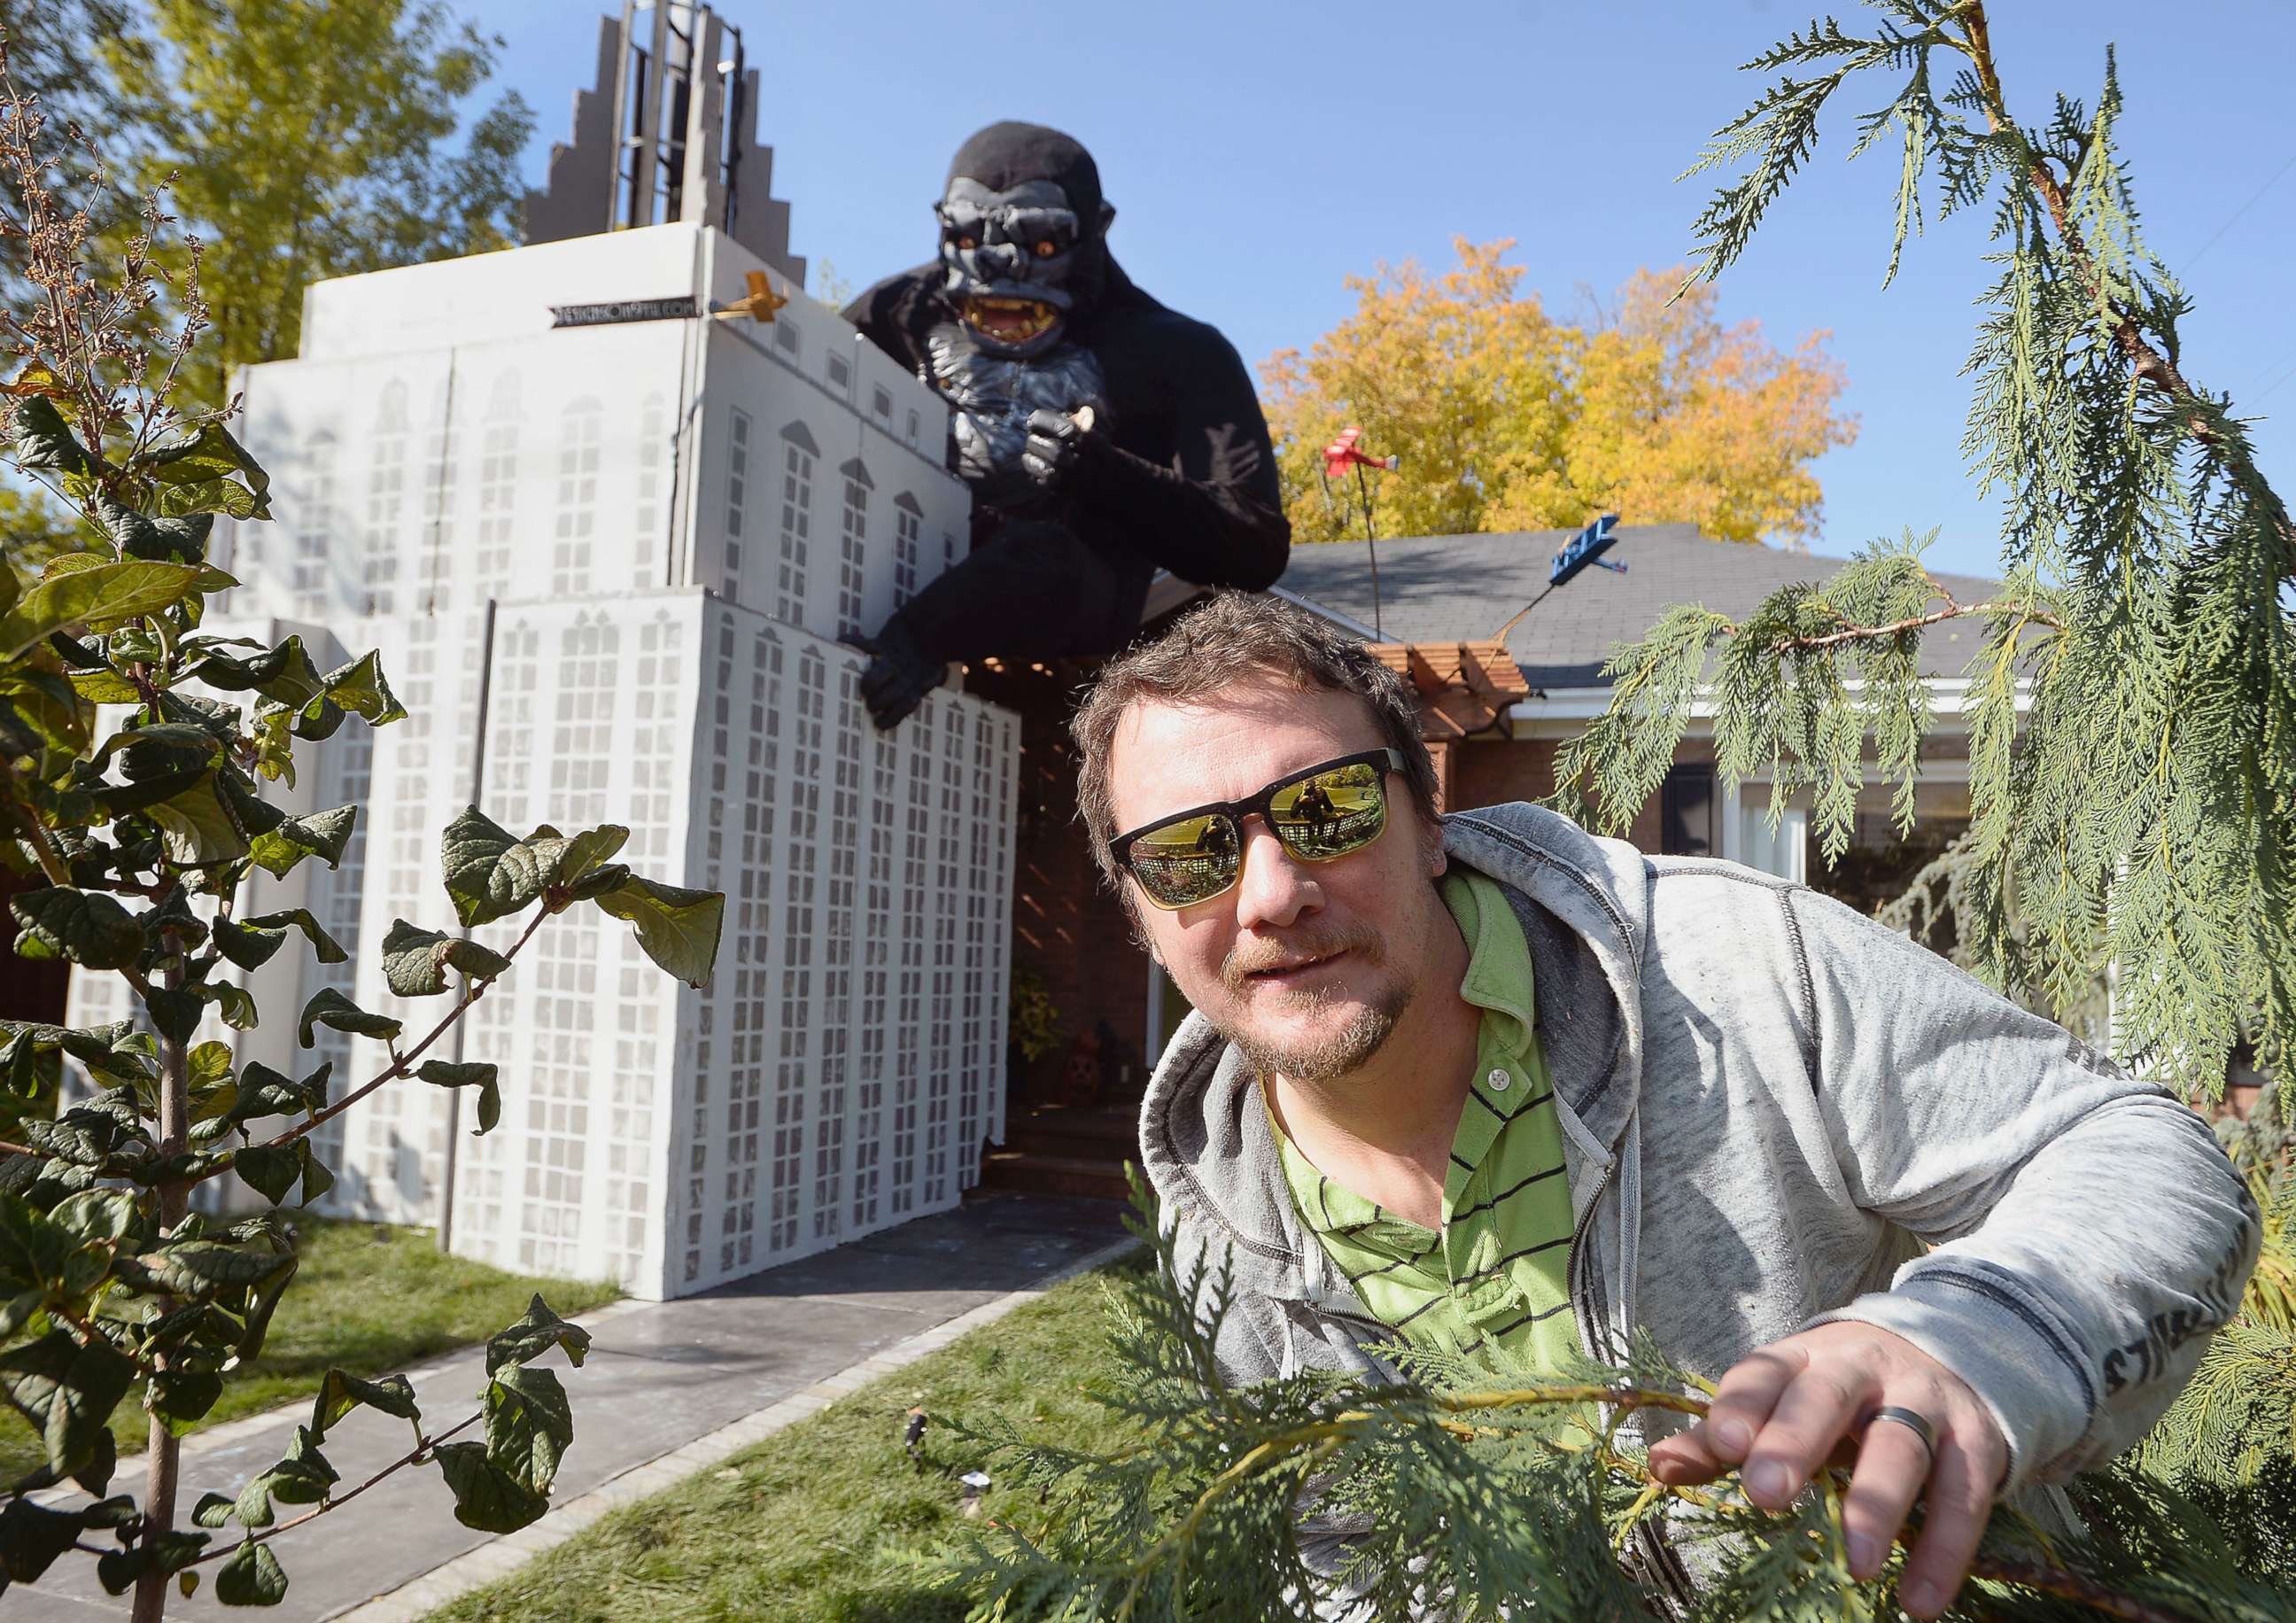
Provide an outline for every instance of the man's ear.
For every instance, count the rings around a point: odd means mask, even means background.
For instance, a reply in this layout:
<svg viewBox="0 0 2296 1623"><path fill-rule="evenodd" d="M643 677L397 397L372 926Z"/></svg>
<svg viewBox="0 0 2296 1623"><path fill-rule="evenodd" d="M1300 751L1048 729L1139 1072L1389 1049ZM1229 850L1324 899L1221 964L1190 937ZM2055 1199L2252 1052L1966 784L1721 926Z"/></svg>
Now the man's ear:
<svg viewBox="0 0 2296 1623"><path fill-rule="evenodd" d="M1117 210L1113 204L1103 201L1099 212L1099 233L1104 237L1116 217Z"/></svg>

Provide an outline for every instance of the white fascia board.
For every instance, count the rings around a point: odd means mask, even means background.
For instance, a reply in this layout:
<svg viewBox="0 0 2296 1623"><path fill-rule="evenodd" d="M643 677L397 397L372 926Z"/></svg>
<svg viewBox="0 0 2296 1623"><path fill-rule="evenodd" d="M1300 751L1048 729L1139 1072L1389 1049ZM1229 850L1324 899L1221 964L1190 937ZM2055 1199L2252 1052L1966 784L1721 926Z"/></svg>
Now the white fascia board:
<svg viewBox="0 0 2296 1623"><path fill-rule="evenodd" d="M1576 725L1590 721L1606 712L1613 693L1607 684L1551 688L1542 696L1518 701L1508 711L1510 720L1538 736L1577 731ZM1965 677L1925 677L1932 716L1954 722L1941 730L1950 733L1963 730L1960 719L1971 706L1968 695L1972 684ZM1716 709L1711 684L1702 685L1689 709L1693 736L1710 732ZM2020 677L2014 708L2021 716L2030 712L2032 703L2031 680ZM1858 693L1868 684L1863 678L1844 682L1845 692Z"/></svg>

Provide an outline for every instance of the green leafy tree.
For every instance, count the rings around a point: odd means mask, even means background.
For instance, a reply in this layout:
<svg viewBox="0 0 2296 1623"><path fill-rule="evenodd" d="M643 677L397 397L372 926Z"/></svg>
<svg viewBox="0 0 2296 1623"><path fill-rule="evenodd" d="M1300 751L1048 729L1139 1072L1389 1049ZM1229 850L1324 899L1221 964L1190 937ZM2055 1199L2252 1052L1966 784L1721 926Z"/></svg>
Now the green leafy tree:
<svg viewBox="0 0 2296 1623"><path fill-rule="evenodd" d="M264 1017L241 978L291 945L333 963L347 955L308 909L264 907L266 885L310 860L337 864L360 813L357 803L291 816L264 800L264 784L292 776L298 744L405 718L373 653L322 672L296 635L271 647L201 631L206 597L235 583L205 559L216 513L266 519L267 480L216 413L176 404L206 327L195 250L176 274L177 325L152 340L150 236L132 240L111 282L86 273L88 217L60 203L37 108L0 79L0 160L19 198L35 301L10 316L12 368L0 418L16 466L105 537L102 546L35 561L8 535L0 598L0 858L45 881L12 901L21 956L69 959L78 974L118 974L133 994L135 1018L91 1030L0 1021L0 1398L42 1439L45 1463L0 1491L0 1586L37 1581L60 1559L86 1551L111 1594L135 1588L137 1623L160 1619L171 1580L189 1594L207 1570L226 1604L275 1603L288 1585L270 1540L356 1496L324 1453L332 1431L362 1406L407 1423L412 1446L381 1473L435 1465L467 1527L508 1532L540 1517L574 1425L565 1389L539 1359L554 1347L578 1365L589 1339L541 1300L488 1342L479 1409L450 1425L426 1419L407 1381L327 1372L287 1453L230 1496L209 1493L185 1514L176 1500L179 1437L215 1406L232 1371L255 1358L298 1264L287 1204L308 1205L334 1183L310 1135L380 1088L409 1080L474 1092L480 1133L501 1115L496 1066L429 1056L552 915L587 904L632 922L640 947L671 974L701 985L714 963L724 898L648 881L613 860L628 831L538 829L521 839L469 808L446 829L441 854L454 931L397 923L382 944L384 978L398 996L446 998L445 1014L419 1034L327 988L296 1016L302 1048L322 1026L384 1045L390 1061L372 1080L339 1094L326 1062L299 1077L246 1062L202 1027L255 1031ZM130 1400L151 1416L143 1495L111 1491L119 1464L109 1417ZM256 1216L215 1220L189 1210L193 1189L221 1177L261 1197ZM50 1116L37 1109L44 1075L67 1056L93 1085ZM472 930L524 916L524 929L488 947Z"/></svg>
<svg viewBox="0 0 2296 1623"><path fill-rule="evenodd" d="M1970 674L1972 829L1900 911L1917 928L1948 912L1968 962L2021 999L2076 1012L2111 973L2121 1056L2214 1098L2236 1042L2257 1053L2285 1109L2296 1004L2296 535L2227 400L2186 379L2176 330L2188 298L2143 244L2113 130L2120 102L2110 58L2095 109L2060 97L2041 127L2012 117L1979 0L1874 0L1869 31L1818 21L1749 64L1778 78L1693 168L1738 167L1698 221L1698 281L1726 270L1816 146L1818 115L1853 78L1891 75L1890 100L1858 120L1858 150L1893 135L1902 143L1891 273L1934 175L1941 209L1992 209L1996 270L1970 366L1978 381L1965 446L1980 480L2005 496L2004 582L1981 602L1960 602L1923 567L1923 541L1876 544L1826 583L1783 589L1740 620L1685 604L1611 659L1611 705L1558 759L1560 804L1618 831L1660 786L1696 703L1711 705L1724 777L1770 771L1779 797L1807 792L1821 850L1839 857L1867 778L1894 784L1898 823L1910 828L1931 710L1915 654L1926 627L1966 618L1986 632ZM1410 1378L1396 1387L1308 1374L1234 1393L1220 1389L1210 1346L1229 1291L1218 1271L1175 1278L1168 1250L1157 1284L1119 1299L1108 1404L1136 1424L1139 1442L1105 1457L1044 1450L1006 1424L973 1432L1046 1497L1042 1521L982 1530L942 1569L980 1618L1307 1618L1314 1601L1298 1505L1308 1488L1365 1529L1344 1572L1378 1616L1501 1617L1531 1596L1543 1616L1641 1618L1656 1604L1633 1578L1641 1529L1660 1516L1707 1578L1675 1611L1703 1622L1891 1618L1893 1576L1857 1586L1841 1556L1837 1476L1782 1518L1751 1508L1734 1478L1685 1494L1653 1481L1618 1428L1637 1408L1703 1411L1699 1380L1644 1353L1620 1369L1521 1373L1387 1348ZM2263 1264L2195 1381L2136 1458L2073 1484L2087 1534L2045 1542L2002 1508L1952 1617L2197 1623L2296 1618L2296 1197L2281 1122L2250 1122L2231 1145L2267 1216Z"/></svg>
<svg viewBox="0 0 2296 1623"><path fill-rule="evenodd" d="M498 45L436 0L321 0L289 6L252 0L148 0L149 27L78 41L79 49L102 51L137 152L134 176L147 190L166 181L184 233L205 242L200 284L214 334L190 361L185 377L193 398L220 406L234 368L296 353L304 288L313 281L507 246L518 239L522 193L516 161L533 133L533 116L513 91L472 118L457 150L462 108L488 77Z"/></svg>

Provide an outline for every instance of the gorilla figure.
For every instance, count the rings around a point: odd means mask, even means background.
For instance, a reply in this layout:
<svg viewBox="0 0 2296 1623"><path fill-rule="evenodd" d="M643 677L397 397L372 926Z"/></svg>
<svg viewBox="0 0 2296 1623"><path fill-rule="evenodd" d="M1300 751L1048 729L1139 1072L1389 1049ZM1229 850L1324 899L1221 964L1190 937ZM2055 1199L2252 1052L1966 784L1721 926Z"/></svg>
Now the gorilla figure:
<svg viewBox="0 0 2296 1623"><path fill-rule="evenodd" d="M1104 655L1122 648L1136 630L1147 585L1159 566L1193 583L1264 590L1283 573L1290 543L1268 433L1246 369L1218 330L1173 312L1136 287L1109 253L1104 238L1112 217L1092 156L1070 136L1038 126L1004 121L975 134L956 153L937 212L941 234L939 260L876 283L843 312L868 338L947 398L954 409L950 463L975 491L972 552L898 611L873 638L862 691L877 726L890 730L918 705L952 660Z"/></svg>

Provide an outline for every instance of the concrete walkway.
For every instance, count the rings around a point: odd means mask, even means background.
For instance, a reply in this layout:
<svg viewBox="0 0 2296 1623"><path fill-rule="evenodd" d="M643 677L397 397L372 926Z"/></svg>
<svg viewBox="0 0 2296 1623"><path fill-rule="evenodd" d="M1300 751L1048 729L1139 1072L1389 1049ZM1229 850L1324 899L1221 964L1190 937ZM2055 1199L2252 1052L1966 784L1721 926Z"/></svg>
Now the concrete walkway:
<svg viewBox="0 0 2296 1623"><path fill-rule="evenodd" d="M267 1618L281 1623L401 1623L515 1567L619 1504L660 1490L1026 1301L1054 1279L1108 1259L1126 1248L1118 1204L1097 1201L1004 1193L982 1199L702 1295L665 1303L619 1303L578 1319L594 1334L591 1357L578 1372L550 1355L572 1398L577 1436L556 1480L552 1513L523 1532L498 1539L462 1527L435 1468L406 1469L366 1493L359 1503L279 1537L275 1546L291 1581L283 1604L260 1612L222 1608L212 1600L213 1562L193 1600L170 1599L170 1619ZM185 1442L180 1503L186 1510L208 1489L227 1493L280 1456L307 1405L201 1432ZM0 1619L83 1623L127 1618L127 1598L103 1595L88 1558L66 1558L39 1585L13 1586L0 1601ZM406 1423L359 1410L332 1433L325 1451L348 1486L362 1481L411 1446ZM410 1373L430 1423L448 1425L475 1409L485 1376L476 1348ZM124 1463L119 1483L140 1492L141 1462Z"/></svg>

